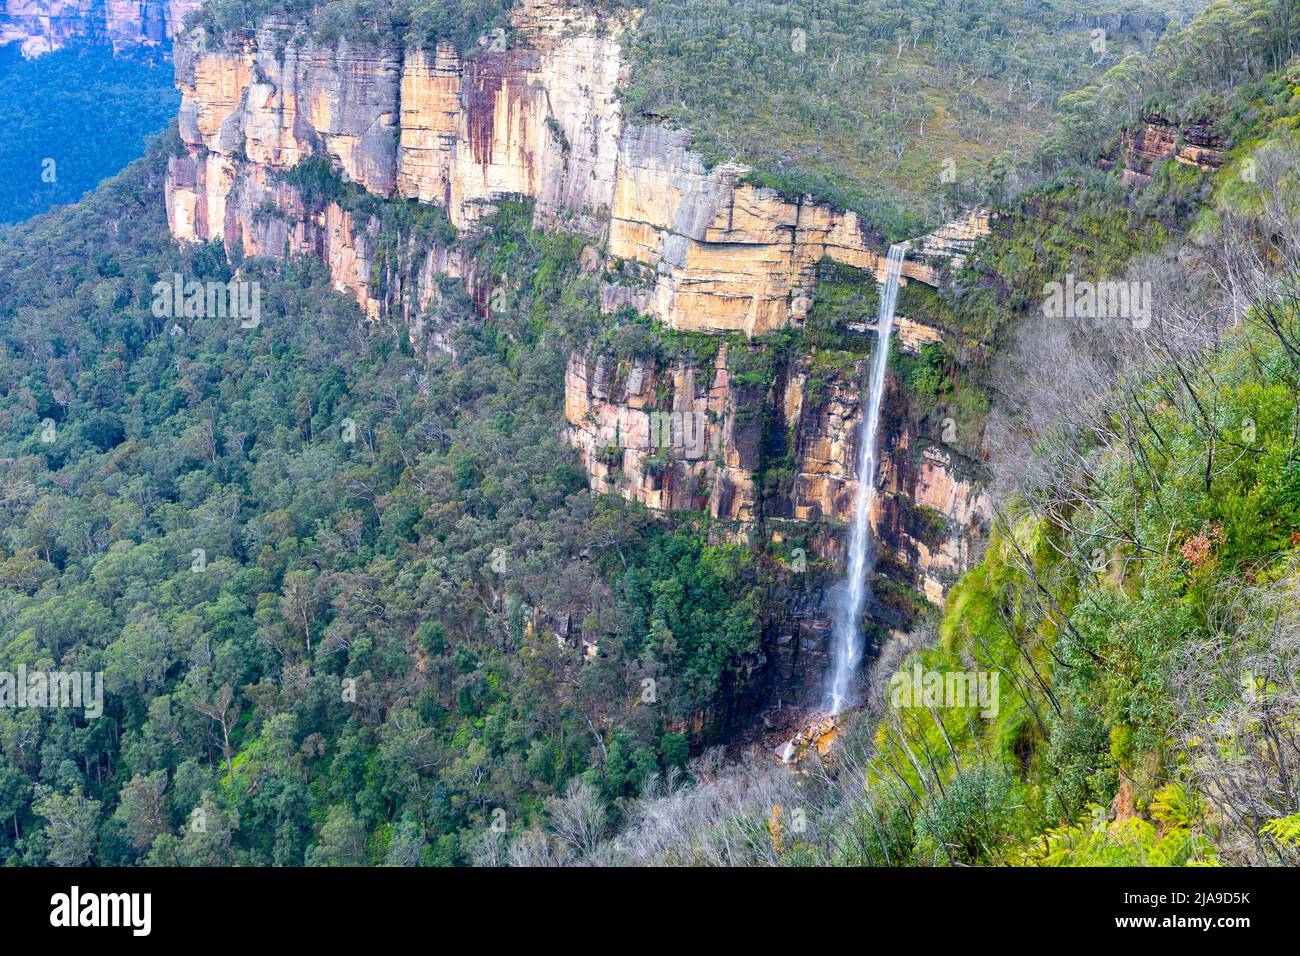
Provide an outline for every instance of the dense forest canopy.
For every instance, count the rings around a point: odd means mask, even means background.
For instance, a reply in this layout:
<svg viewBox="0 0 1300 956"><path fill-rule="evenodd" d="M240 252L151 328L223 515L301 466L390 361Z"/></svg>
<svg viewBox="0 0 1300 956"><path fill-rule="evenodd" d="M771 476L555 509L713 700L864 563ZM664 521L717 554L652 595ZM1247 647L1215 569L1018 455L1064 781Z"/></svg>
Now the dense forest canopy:
<svg viewBox="0 0 1300 956"><path fill-rule="evenodd" d="M767 0L648 1L631 45L632 62L626 100L628 116L662 116L691 131L696 145L714 160L742 160L757 166L756 180L795 194L807 192L862 212L891 238L906 238L954 212L959 202L996 197L1015 167L1034 165L1038 146L1055 125L1057 98L1095 78L1129 54L1151 49L1169 24L1196 12L1197 3L1094 4L1060 0L1018 2L957 0L825 0L811 5Z"/></svg>
<svg viewBox="0 0 1300 956"><path fill-rule="evenodd" d="M261 284L261 324L215 319L178 323L153 315L154 283L177 273L223 282L234 276L218 247L176 248L166 233L160 190L166 150L159 146L81 205L19 226L0 240L0 300L6 303L0 360L4 533L0 541L0 654L8 666L103 670L108 702L103 718L86 723L64 711L0 710L1 852L10 863L467 861L496 813L527 822L576 775L615 804L688 756L685 735L663 730L713 701L756 638L762 595L746 548L708 543L705 527L690 521L668 528L615 501L594 499L558 432L569 335L596 319L576 264L581 242L531 231L527 209L505 210L473 241L475 254L524 283L512 309L485 323L461 287L449 282L442 306L455 350L428 365L402 329L361 325L355 304L331 291L319 264L242 262L239 277ZM531 608L594 607L581 627L587 648L532 629ZM198 809L217 825L199 837L182 826ZM344 848L326 848L317 833L336 835Z"/></svg>

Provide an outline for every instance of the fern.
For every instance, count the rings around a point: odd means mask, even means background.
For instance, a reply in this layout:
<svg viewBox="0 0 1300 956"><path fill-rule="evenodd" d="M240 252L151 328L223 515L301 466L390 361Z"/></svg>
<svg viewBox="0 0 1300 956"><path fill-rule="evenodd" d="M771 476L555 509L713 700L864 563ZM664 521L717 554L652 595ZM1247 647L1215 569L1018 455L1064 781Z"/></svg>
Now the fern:
<svg viewBox="0 0 1300 956"><path fill-rule="evenodd" d="M1051 829L1011 856L1018 865L1062 866L1212 866L1218 863L1216 852L1210 840L1194 828L1193 824L1199 823L1199 802L1178 785L1163 788L1156 797L1161 808L1156 817L1165 826L1163 834L1150 823L1138 817L1101 825L1092 820ZM1094 820L1101 808L1095 805L1091 809Z"/></svg>
<svg viewBox="0 0 1300 956"><path fill-rule="evenodd" d="M1279 843L1285 846L1292 847L1300 847L1300 813L1285 817L1277 818L1268 821L1261 828L1262 833L1271 837Z"/></svg>
<svg viewBox="0 0 1300 956"><path fill-rule="evenodd" d="M1199 795L1177 783L1172 783L1161 788L1157 791L1150 806L1150 812L1153 819L1167 828L1191 828L1201 822L1204 812L1204 808Z"/></svg>

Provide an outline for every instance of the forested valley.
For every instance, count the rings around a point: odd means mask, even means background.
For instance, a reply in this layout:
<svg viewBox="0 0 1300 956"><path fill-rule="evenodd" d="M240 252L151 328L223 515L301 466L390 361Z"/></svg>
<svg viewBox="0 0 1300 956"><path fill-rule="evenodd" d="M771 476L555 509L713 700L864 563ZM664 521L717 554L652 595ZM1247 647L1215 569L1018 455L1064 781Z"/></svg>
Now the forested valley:
<svg viewBox="0 0 1300 956"><path fill-rule="evenodd" d="M81 202L32 216L50 197L14 185L0 242L0 671L100 673L104 712L0 706L0 863L6 866L525 866L558 865L878 866L1297 865L1300 856L1300 296L1300 23L1290 0L1003 5L912 0L820 4L601 2L573 5L627 29L618 118L690 132L690 175L754 201L729 206L728 228L796 235L796 225L756 223L768 207L848 215L874 256L979 208L989 224L960 258L904 285L898 314L932 336L889 357L891 429L968 465L989 505L979 542L937 600L899 572L916 554L883 546L860 697L798 761L772 753L773 657L842 573L846 512L797 516L800 453L788 383L800 369L803 404L861 409L849 390L877 349L878 273L820 259L810 305L777 330L675 328L650 314L671 298L660 285L713 238L682 213L654 262L614 258L580 220L544 207L587 186L494 195L469 217L452 203L369 189L308 135L314 154L249 178L265 189L243 235L315 236L277 257L234 240L237 190L215 203L183 163L255 163L263 128L190 109ZM590 460L574 442L574 356L628 369L723 370L698 391L725 390L728 439L754 425L752 444L708 456L721 474L753 458L754 511L739 521L706 493L688 507L658 507L598 485L627 464L621 431ZM319 45L405 42L491 65L521 45L513 3L208 1L188 21L210 44L252 42L251 25L302 22ZM997 676L997 706L899 706L899 680L914 672ZM1121 281L1147 304L1137 315L1050 314L1047 289L1068 276ZM157 291L181 280L202 285L256 284L257 318L172 313ZM439 141L401 129L358 133L352 159ZM364 239L366 275L338 277L344 217ZM959 519L916 504L907 533L933 543ZM547 114L564 176L586 160ZM511 84L485 66L468 100ZM244 105L274 86L256 59ZM671 455L646 456L645 475L675 474ZM732 260L682 292L725 282ZM456 268L419 274L424 255ZM665 402L668 374L642 400Z"/></svg>

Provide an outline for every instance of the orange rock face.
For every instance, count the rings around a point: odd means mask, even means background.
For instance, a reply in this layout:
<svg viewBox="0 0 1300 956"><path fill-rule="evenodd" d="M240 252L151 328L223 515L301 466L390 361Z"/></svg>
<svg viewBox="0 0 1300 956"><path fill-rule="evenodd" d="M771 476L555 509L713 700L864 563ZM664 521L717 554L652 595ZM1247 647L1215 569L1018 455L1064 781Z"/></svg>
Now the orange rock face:
<svg viewBox="0 0 1300 956"><path fill-rule="evenodd" d="M842 536L838 527L851 517L857 488L856 465L861 418L860 373L834 377L817 395L809 394L809 360L806 356L779 370L770 392L733 385L724 348L706 369L680 361L663 369L651 360L632 361L575 352L570 358L564 387L568 440L579 452L594 491L616 494L658 510L708 509L715 518L739 524L738 537L746 536L762 513L770 521L792 520L820 527L813 545L823 557L837 558ZM989 521L989 502L970 464L953 450L921 437L901 418L887 432L872 527L881 546L929 602L941 604L949 587L975 561L980 526ZM793 440L793 468L788 488L758 487L765 415L772 430ZM681 441L661 426L678 414L694 419L698 442ZM904 399L892 390L886 402L896 409ZM917 513L930 516L930 521L917 521Z"/></svg>
<svg viewBox="0 0 1300 956"><path fill-rule="evenodd" d="M746 184L747 167L725 163L706 171L701 157L689 149L689 134L660 127L628 127L622 138L609 231L609 249L612 260L638 264L653 288L640 296L639 306L672 328L694 331L741 331L752 337L801 322L815 296L817 263L828 258L883 276L882 241L870 235L858 216L809 199L786 199L773 190ZM906 277L936 285L948 264L959 265L977 238L988 233L988 214L982 211L917 242L903 270ZM616 302L627 297L612 289L605 297Z"/></svg>
<svg viewBox="0 0 1300 956"><path fill-rule="evenodd" d="M223 175L180 174L171 189L207 191L173 198L173 233L183 239L245 241L251 210L243 183L265 171L286 172L307 157L319 156L371 192L439 204L457 227L471 227L496 200L517 195L534 198L537 220L607 240L609 260L630 272L630 283L611 282L601 296L608 309L631 303L673 328L709 332L742 331L753 337L802 321L815 296L815 265L826 256L879 274L882 245L853 213L746 184L747 168L729 163L707 170L684 132L624 124L617 96L625 24L619 20L598 24L591 13L546 0L529 0L517 7L511 47L494 42L465 62L450 48L396 50L346 43L320 48L284 24L267 24L255 34L216 45L188 35L177 56L177 81L183 95L179 129L195 163L220 164ZM918 242L904 274L932 284L988 229L987 214L977 213ZM353 275L335 275L336 287L355 289ZM349 256L337 255L342 268L351 269Z"/></svg>
<svg viewBox="0 0 1300 956"><path fill-rule="evenodd" d="M1140 186L1149 183L1154 166L1169 159L1207 171L1221 167L1225 161L1223 138L1212 128L1198 124L1189 124L1181 128L1175 126L1159 115L1148 116L1145 124L1124 134L1121 141L1122 177L1126 183Z"/></svg>
<svg viewBox="0 0 1300 956"><path fill-rule="evenodd" d="M651 361L618 361L602 356L571 355L566 375L565 402L569 441L579 452L594 490L617 494L659 510L707 509L718 518L742 522L752 521L754 501L753 471L757 468L757 446L761 417L749 419L737 413L751 403L761 405L762 395L738 396L730 386L724 346L711 368L699 369L684 361L662 369Z"/></svg>

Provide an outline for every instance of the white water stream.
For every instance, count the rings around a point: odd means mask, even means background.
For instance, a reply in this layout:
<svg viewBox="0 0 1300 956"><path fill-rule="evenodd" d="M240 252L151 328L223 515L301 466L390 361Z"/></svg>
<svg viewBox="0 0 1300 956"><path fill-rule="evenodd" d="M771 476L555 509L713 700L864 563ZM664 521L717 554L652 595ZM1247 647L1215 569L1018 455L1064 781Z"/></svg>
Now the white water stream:
<svg viewBox="0 0 1300 956"><path fill-rule="evenodd" d="M869 592L874 557L871 537L870 518L875 496L875 480L879 457L878 435L892 328L899 290L901 270L908 243L898 243L889 248L879 307L878 340L874 354L859 440L855 505L849 539L846 577L836 589L834 601L833 662L829 691L829 710L838 715L850 701L852 683L863 652L861 618Z"/></svg>

